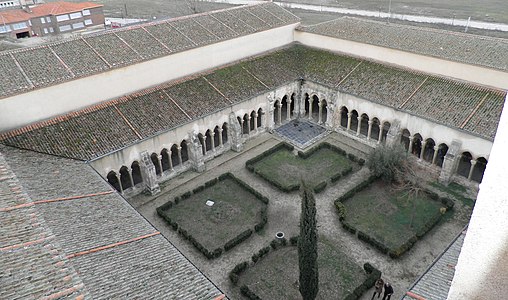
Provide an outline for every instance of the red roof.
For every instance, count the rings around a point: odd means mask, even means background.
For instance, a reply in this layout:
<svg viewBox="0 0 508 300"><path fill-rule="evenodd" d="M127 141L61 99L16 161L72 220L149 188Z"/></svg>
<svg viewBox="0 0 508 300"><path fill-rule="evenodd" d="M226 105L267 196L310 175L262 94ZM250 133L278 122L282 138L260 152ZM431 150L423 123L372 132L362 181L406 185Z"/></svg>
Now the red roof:
<svg viewBox="0 0 508 300"><path fill-rule="evenodd" d="M98 7L102 7L103 5L93 3L89 2L75 3L65 2L52 2L50 3L43 4L32 7L31 8L32 13L28 13L22 9L8 10L0 12L0 25L14 23L18 22L27 21L33 18L52 15L58 15L75 12L81 11L84 9L89 9Z"/></svg>

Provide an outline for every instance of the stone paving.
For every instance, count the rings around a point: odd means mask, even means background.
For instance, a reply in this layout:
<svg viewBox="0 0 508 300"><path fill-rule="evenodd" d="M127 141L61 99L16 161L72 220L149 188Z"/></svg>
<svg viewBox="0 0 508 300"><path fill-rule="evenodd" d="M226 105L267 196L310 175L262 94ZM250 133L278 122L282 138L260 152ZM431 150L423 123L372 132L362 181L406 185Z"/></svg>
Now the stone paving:
<svg viewBox="0 0 508 300"><path fill-rule="evenodd" d="M303 149L311 145L326 135L326 128L304 119L296 119L289 122L275 129L275 133L298 148Z"/></svg>

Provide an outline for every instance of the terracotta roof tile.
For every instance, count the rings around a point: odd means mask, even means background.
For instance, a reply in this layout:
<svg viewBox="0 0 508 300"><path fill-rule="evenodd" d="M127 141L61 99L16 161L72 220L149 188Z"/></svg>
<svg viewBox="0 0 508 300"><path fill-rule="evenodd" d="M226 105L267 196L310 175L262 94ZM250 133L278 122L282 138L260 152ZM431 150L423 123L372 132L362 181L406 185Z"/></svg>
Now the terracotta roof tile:
<svg viewBox="0 0 508 300"><path fill-rule="evenodd" d="M51 2L31 7L31 13L26 12L22 9L13 9L2 11L0 11L0 23L7 24L25 21L35 18L44 16L57 15L68 13L81 11L85 9L89 9L93 8L102 7L103 5L87 2L76 3L68 2Z"/></svg>

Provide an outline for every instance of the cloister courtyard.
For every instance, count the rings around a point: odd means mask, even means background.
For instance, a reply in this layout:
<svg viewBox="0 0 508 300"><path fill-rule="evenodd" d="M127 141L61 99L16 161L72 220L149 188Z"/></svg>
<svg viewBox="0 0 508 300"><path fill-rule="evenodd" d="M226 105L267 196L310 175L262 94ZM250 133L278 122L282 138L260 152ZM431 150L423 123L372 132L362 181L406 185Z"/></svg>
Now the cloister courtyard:
<svg viewBox="0 0 508 300"><path fill-rule="evenodd" d="M273 133L263 133L247 141L242 152L228 151L206 163L206 171L199 173L190 170L160 184L161 192L153 196L141 194L126 200L136 209L231 299L244 299L240 292L240 284L250 285L263 299L278 299L299 297L297 286L294 281L282 283L286 275L297 277L297 264L294 258L295 252L290 248L270 252L240 277L240 283L234 286L229 279L229 273L237 264L247 261L253 266L251 257L261 249L270 245L278 232L283 232L288 239L299 234L300 197L298 191L285 192L261 177L257 171L248 170L246 163L276 146L297 136L293 141L297 146L305 145L304 152L324 142L355 157L356 161L367 158L367 154L372 150L370 146L335 132L319 131L320 126L308 127L310 122L300 128L302 135L295 135L281 126ZM382 278L392 283L395 290L394 299L400 298L411 285L464 229L469 220L475 195L474 189L459 189L459 193L436 182L440 171L424 162L417 163L419 176L426 181L425 186L434 193L454 200L455 205L431 230L415 243L411 249L397 258L393 258L360 239L342 227L334 202L353 188L370 177L370 171L365 165L351 162L351 170L335 181L328 178L324 190L316 194L320 254L323 258L319 298L326 299L337 296L336 291L344 287L339 282L340 264L347 265L353 277L352 286L359 284L366 276L362 270L364 264L369 263L382 272ZM219 197L215 195L209 197L206 187L202 190L201 186L209 186L209 182L228 172L270 201L267 207L267 224L260 230L255 232L243 242L213 259L206 258L195 246L176 231L155 210L179 196L194 190L194 196L175 205L182 216L178 221L181 227L201 243L212 243L211 251L224 243L212 240L223 238L227 240L247 228L253 228L257 221L245 218L238 222L247 208L261 207L262 203L248 198L245 194L240 195L238 201L254 201L241 209L233 208L220 211L222 215L210 215L214 220L201 219L199 209L206 209L204 201L196 206L191 202L202 193L201 199ZM369 209L382 216L388 208L376 204ZM278 169L287 172L286 177L293 175L292 166ZM373 291L369 290L359 299L370 299ZM305 174L313 178L321 174ZM276 285L267 288L266 282ZM235 193L235 188L229 188L230 193ZM278 272L281 266L286 272ZM284 178L283 173L275 176ZM418 159L410 154L410 159ZM203 241L207 235L209 242ZM319 168L326 168L321 163ZM304 169L300 164L297 168Z"/></svg>

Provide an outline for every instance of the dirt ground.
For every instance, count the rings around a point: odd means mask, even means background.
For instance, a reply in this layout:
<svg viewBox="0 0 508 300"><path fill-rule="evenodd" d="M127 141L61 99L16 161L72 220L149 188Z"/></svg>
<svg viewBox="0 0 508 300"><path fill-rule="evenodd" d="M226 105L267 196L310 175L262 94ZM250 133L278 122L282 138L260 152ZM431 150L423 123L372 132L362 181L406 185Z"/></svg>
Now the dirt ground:
<svg viewBox="0 0 508 300"><path fill-rule="evenodd" d="M169 193L174 196L178 195L228 171L271 199L268 209L268 222L262 234L256 234L216 260L208 260L189 243L177 235L155 212L155 208L163 204L164 200L141 195L128 200L134 207L166 237L231 299L243 299L238 288L231 285L228 278L228 272L237 264L243 261L249 261L252 254L261 248L268 245L278 231L282 231L288 236L297 236L300 205L298 193L285 194L245 169L245 161L256 156L280 142L274 136L265 133L246 143L245 150L239 153L229 151L207 163L205 172L197 173L189 171L169 181L164 187L162 193ZM332 201L347 191L349 187L364 180L370 173L365 166L359 171L345 178L316 196L318 215L318 230L339 246L344 253L349 253L359 266L369 262L382 271L384 279L392 282L395 290L393 299L399 299L416 279L420 276L439 254L447 247L454 237L462 231L470 216L470 210L457 205L455 214L449 221L433 229L408 252L399 259L391 259L349 233L342 228L338 218ZM350 140L336 133L332 133L324 139L328 142L338 146L349 152L361 155L369 150L367 146ZM371 299L372 291L368 291L361 300Z"/></svg>

